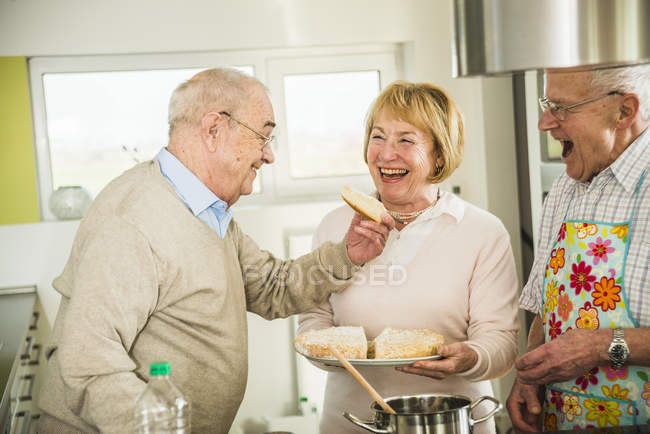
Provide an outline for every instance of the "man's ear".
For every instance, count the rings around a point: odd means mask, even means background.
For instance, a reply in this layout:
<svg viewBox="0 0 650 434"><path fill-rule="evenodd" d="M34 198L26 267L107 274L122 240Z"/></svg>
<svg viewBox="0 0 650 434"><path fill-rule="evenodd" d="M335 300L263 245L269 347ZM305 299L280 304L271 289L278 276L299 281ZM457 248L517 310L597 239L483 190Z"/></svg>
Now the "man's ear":
<svg viewBox="0 0 650 434"><path fill-rule="evenodd" d="M209 112L201 119L200 134L203 143L208 148L209 152L216 152L218 141L224 133L224 129L227 128L227 122L228 120L225 116L215 112Z"/></svg>
<svg viewBox="0 0 650 434"><path fill-rule="evenodd" d="M621 104L619 110L617 121L617 128L621 129L625 129L631 126L636 119L639 111L640 102L638 96L631 93L623 95Z"/></svg>

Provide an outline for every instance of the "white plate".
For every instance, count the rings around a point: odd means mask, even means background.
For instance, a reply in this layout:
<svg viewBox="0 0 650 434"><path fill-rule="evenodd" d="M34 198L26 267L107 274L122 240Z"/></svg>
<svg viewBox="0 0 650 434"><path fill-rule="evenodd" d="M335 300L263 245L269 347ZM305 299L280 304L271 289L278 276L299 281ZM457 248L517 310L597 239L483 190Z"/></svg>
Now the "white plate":
<svg viewBox="0 0 650 434"><path fill-rule="evenodd" d="M431 356L397 359L348 359L351 365L355 366L370 367L390 367L408 365L412 364L414 362L418 361L435 360L443 358L438 355L433 355ZM342 367L342 365L337 358L316 357L300 354L308 359L317 362L323 363L327 365Z"/></svg>

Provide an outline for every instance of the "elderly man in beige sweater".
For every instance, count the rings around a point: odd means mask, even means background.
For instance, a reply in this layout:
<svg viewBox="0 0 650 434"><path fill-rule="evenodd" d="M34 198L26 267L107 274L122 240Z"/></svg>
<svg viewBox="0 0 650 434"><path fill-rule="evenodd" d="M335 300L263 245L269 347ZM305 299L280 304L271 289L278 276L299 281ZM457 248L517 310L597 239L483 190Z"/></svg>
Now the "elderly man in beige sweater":
<svg viewBox="0 0 650 434"><path fill-rule="evenodd" d="M69 259L61 275L52 284L63 295L49 348L47 374L38 402L43 411L39 432L132 432L133 407L139 393L147 386L149 363L162 359L169 361L174 371L174 382L192 402L192 432L227 433L243 397L247 378L247 333L246 310L270 319L302 312L323 302L332 293L346 289L359 265L368 262L381 253L394 222L386 213L381 224L355 216L342 243L330 243L296 260L283 261L260 249L239 227L228 211L242 194L250 194L258 168L275 160L269 144L275 123L272 106L262 83L231 69L211 69L198 74L174 90L169 106L170 142L153 160L137 165L112 181L98 196L80 226Z"/></svg>

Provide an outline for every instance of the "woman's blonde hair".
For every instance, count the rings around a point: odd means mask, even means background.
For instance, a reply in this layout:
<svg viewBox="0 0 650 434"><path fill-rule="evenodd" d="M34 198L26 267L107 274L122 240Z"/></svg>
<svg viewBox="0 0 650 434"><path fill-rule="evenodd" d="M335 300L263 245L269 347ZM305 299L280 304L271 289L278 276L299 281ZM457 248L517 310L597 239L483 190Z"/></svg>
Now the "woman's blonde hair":
<svg viewBox="0 0 650 434"><path fill-rule="evenodd" d="M404 81L395 81L383 90L371 107L367 117L364 144L364 159L367 163L367 151L372 129L379 115L383 110L387 110L391 115L400 120L408 123L425 132L429 133L433 143L433 155L434 167L433 172L426 178L429 182L437 184L448 178L461 163L464 149L464 128L462 115L454 102L442 88L429 83L412 83ZM442 160L442 164L438 165L438 160Z"/></svg>

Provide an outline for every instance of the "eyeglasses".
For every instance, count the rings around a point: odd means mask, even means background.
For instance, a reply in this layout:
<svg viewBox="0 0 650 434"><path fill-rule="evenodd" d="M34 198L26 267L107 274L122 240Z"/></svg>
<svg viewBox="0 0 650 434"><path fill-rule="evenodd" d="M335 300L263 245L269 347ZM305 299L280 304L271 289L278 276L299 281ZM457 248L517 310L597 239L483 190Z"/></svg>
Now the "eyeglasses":
<svg viewBox="0 0 650 434"><path fill-rule="evenodd" d="M261 139L263 140L262 150L271 143L275 140L275 136L273 135L269 137L263 134L259 131L252 127L246 123L234 117L229 113L224 111L219 113L227 116L232 120L244 127L255 134Z"/></svg>
<svg viewBox="0 0 650 434"><path fill-rule="evenodd" d="M550 101L545 97L539 99L539 104L543 113L546 109L550 109L552 115L556 120L562 121L566 119L567 113L571 113L569 110L582 105L599 100L612 95L624 95L624 93L617 91L612 91L602 95L592 98L567 106L563 106Z"/></svg>

